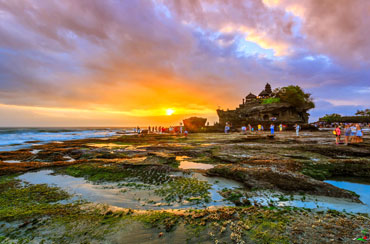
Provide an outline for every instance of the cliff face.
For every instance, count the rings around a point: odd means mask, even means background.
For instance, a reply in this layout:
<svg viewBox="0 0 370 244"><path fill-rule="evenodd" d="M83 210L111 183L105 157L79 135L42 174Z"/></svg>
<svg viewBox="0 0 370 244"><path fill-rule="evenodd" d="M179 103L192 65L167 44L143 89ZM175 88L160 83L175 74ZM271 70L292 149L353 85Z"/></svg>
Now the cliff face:
<svg viewBox="0 0 370 244"><path fill-rule="evenodd" d="M246 103L241 105L234 110L217 110L219 118L219 123L224 126L228 122L232 123L233 126L240 126L244 124L254 124L258 123L267 124L272 122L275 123L293 124L297 123L304 124L308 123L308 118L309 114L307 113L308 109L304 108L299 109L294 107L288 103L278 102L280 103L263 104L255 101L251 103Z"/></svg>

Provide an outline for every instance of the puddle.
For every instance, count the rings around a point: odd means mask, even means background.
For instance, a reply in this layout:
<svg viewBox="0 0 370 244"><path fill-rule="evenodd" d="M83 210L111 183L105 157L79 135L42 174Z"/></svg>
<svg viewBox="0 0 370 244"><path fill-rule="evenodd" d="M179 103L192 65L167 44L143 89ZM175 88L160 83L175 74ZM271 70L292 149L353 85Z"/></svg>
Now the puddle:
<svg viewBox="0 0 370 244"><path fill-rule="evenodd" d="M209 169L214 168L214 165L201 163L197 163L188 161L181 161L179 167L181 169L202 169L206 170Z"/></svg>
<svg viewBox="0 0 370 244"><path fill-rule="evenodd" d="M176 156L176 160L178 161L182 161L186 159L189 159L191 157L187 156Z"/></svg>
<svg viewBox="0 0 370 244"><path fill-rule="evenodd" d="M145 152L146 150L144 146L140 146L140 147L129 145L131 146L126 146L125 150L128 151L138 151ZM148 144L147 148L149 146Z"/></svg>
<svg viewBox="0 0 370 244"><path fill-rule="evenodd" d="M359 195L361 200L364 204L367 209L367 212L370 213L370 179L364 178L363 178L341 177L343 178L337 178L330 180L326 180L325 182L333 185L339 188L340 188L352 191Z"/></svg>
<svg viewBox="0 0 370 244"><path fill-rule="evenodd" d="M252 156L245 154L220 154L220 156L227 156L225 157L230 156L236 158L248 158Z"/></svg>
<svg viewBox="0 0 370 244"><path fill-rule="evenodd" d="M65 156L62 158L67 159L67 162L75 162L76 160L69 156Z"/></svg>
<svg viewBox="0 0 370 244"><path fill-rule="evenodd" d="M219 144L220 143L205 143L201 144L201 146L211 146Z"/></svg>
<svg viewBox="0 0 370 244"><path fill-rule="evenodd" d="M275 192L260 191L253 193L256 195L248 199L252 202L255 201L260 204L265 206L272 202L278 206L284 206L301 207L313 209L319 211L331 209L339 211L343 211L357 213L370 213L370 179L337 178L332 180L326 180L325 182L340 188L352 191L360 195L360 199L364 204L357 203L347 199L321 196L313 196L307 195L303 196L299 195L286 195Z"/></svg>
<svg viewBox="0 0 370 244"><path fill-rule="evenodd" d="M121 193L121 188L116 187L117 184L103 184L95 185L87 181L83 178L78 177L74 177L66 175L52 175L53 171L51 170L40 170L42 171L27 173L17 177L24 181L28 182L32 184L47 184L56 186L61 188L71 194L75 194L77 199L78 196L88 201L100 203L106 203L115 206L121 207L134 208L138 209L141 208L140 201L137 201L138 198L128 197ZM132 193L132 195L136 193Z"/></svg>
<svg viewBox="0 0 370 244"><path fill-rule="evenodd" d="M29 151L31 152L31 153L36 155L37 154L41 151L43 150L34 149L34 150Z"/></svg>
<svg viewBox="0 0 370 244"><path fill-rule="evenodd" d="M141 157L137 157L125 159L124 160L123 162L128 163L135 164L144 163L144 161L148 158L145 156Z"/></svg>
<svg viewBox="0 0 370 244"><path fill-rule="evenodd" d="M87 146L99 148L125 148L129 146L127 145L120 144L114 143L90 143L85 145Z"/></svg>
<svg viewBox="0 0 370 244"><path fill-rule="evenodd" d="M9 163L21 163L21 161L17 160L6 160L2 162Z"/></svg>
<svg viewBox="0 0 370 244"><path fill-rule="evenodd" d="M235 206L224 198L217 192L225 188L230 189L243 187L240 183L230 180L218 177L207 177L197 173L191 174L187 174L186 177L193 177L213 185L209 191L212 200L208 204L203 203L199 204L189 203L186 204L174 203L170 205L153 192L159 186L150 185L137 182L124 181L120 182L99 184L92 184L83 178L64 175L54 175L54 170L42 170L37 172L33 172L25 173L17 178L32 184L47 184L59 187L68 192L75 195L74 200L80 198L91 202L104 203L114 206L137 209L179 209L194 208L198 209L213 206ZM180 172L174 172L177 176Z"/></svg>
<svg viewBox="0 0 370 244"><path fill-rule="evenodd" d="M54 170L42 170L37 172L30 172L17 177L20 179L28 182L32 184L45 184L54 185L63 189L72 194L76 194L74 199L82 198L91 202L104 203L114 206L137 209L184 209L191 208L198 209L213 206L234 206L234 204L223 198L218 192L224 189L243 189L243 185L235 181L226 179L221 177L208 177L198 173L183 174L180 172L172 172L173 177L180 176L197 178L199 180L208 182L212 186L209 191L211 199L210 203L203 203L199 204L191 203L176 203L168 204L154 192L159 186L144 184L142 182L126 180L121 182L98 184L93 184L83 178L74 177L66 175L53 175ZM360 200L365 204L356 203L346 199L319 196L301 195L285 195L278 192L262 191L253 192L254 196L250 197L249 200L267 206L270 202L277 206L288 206L309 208L318 211L331 209L357 213L370 213L370 182L357 181L346 178L324 181L341 188L354 191L360 195ZM193 164L197 163L188 162Z"/></svg>
<svg viewBox="0 0 370 244"><path fill-rule="evenodd" d="M194 173L193 176L194 177L200 180L205 181L212 185L211 190L210 188L211 197L215 203L219 202L219 204L213 204L216 205L233 206L233 204L225 204L223 199L224 199L218 192L225 188L230 189L244 189L243 185L240 183L236 181L231 180L220 177L206 177L199 173Z"/></svg>

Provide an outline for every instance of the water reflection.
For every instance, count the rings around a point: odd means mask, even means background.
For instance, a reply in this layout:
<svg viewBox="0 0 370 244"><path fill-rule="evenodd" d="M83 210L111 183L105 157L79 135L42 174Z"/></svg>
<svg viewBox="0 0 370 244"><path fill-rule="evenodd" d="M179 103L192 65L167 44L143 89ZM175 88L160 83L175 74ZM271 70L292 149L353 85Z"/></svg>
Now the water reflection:
<svg viewBox="0 0 370 244"><path fill-rule="evenodd" d="M210 169L214 167L214 165L201 163L197 163L188 161L181 161L179 167L181 169L203 169L205 170Z"/></svg>
<svg viewBox="0 0 370 244"><path fill-rule="evenodd" d="M327 180L325 182L340 188L352 191L359 195L363 204L354 202L349 199L307 195L303 196L299 195L288 195L281 193L265 191L261 191L255 192L253 197L249 198L252 202L256 202L262 205L266 206L270 203L279 206L287 206L308 208L320 211L323 210L333 209L333 210L350 212L357 213L370 213L370 179L352 178L335 178L337 179Z"/></svg>
<svg viewBox="0 0 370 244"><path fill-rule="evenodd" d="M71 194L75 195L73 200L81 198L91 202L104 203L115 206L127 208L140 209L170 209L193 208L202 208L212 206L235 206L233 204L223 199L223 198L217 191L221 190L225 188L230 189L243 187L237 182L217 177L206 177L196 173L188 175L187 177L194 177L202 181L206 181L212 185L212 187L209 192L212 200L208 203L195 205L192 203L187 204L174 203L170 205L164 201L153 191L159 187L157 186L145 185L140 182L121 182L98 184L92 184L83 178L64 175L55 175L53 170L42 170L37 172L32 172L26 173L18 177L21 180L34 184L44 184L53 185L61 188ZM131 184L136 183L145 187L126 187L127 183ZM186 176L184 175L175 175L178 176Z"/></svg>
<svg viewBox="0 0 370 244"><path fill-rule="evenodd" d="M333 185L339 188L340 188L354 192L360 196L360 200L363 202L367 209L367 212L370 212L370 179L366 178L341 177L343 178L337 178L329 180L326 180L325 182Z"/></svg>
<svg viewBox="0 0 370 244"><path fill-rule="evenodd" d="M6 160L2 162L9 163L21 163L21 161L17 160Z"/></svg>

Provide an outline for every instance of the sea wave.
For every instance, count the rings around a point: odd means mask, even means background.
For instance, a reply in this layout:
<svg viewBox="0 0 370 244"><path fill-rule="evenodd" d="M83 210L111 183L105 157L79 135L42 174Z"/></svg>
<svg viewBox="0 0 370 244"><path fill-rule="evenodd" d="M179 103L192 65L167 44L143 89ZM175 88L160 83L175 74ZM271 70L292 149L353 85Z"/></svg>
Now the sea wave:
<svg viewBox="0 0 370 244"><path fill-rule="evenodd" d="M0 128L0 151L9 151L29 147L36 143L41 144L54 141L62 141L79 139L92 138L100 138L113 136L117 134L117 132L130 131L132 128L123 128Z"/></svg>

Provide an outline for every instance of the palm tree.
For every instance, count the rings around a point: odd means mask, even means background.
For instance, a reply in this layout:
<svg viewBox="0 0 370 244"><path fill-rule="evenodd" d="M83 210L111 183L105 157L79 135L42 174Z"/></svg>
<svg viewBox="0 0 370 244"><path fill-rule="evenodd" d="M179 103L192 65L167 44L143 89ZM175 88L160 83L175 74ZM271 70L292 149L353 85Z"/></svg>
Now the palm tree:
<svg viewBox="0 0 370 244"><path fill-rule="evenodd" d="M356 111L355 115L364 116L365 116L365 111L361 110L357 110L357 113Z"/></svg>
<svg viewBox="0 0 370 244"><path fill-rule="evenodd" d="M365 109L365 111L364 111L366 116L370 116L370 109Z"/></svg>

